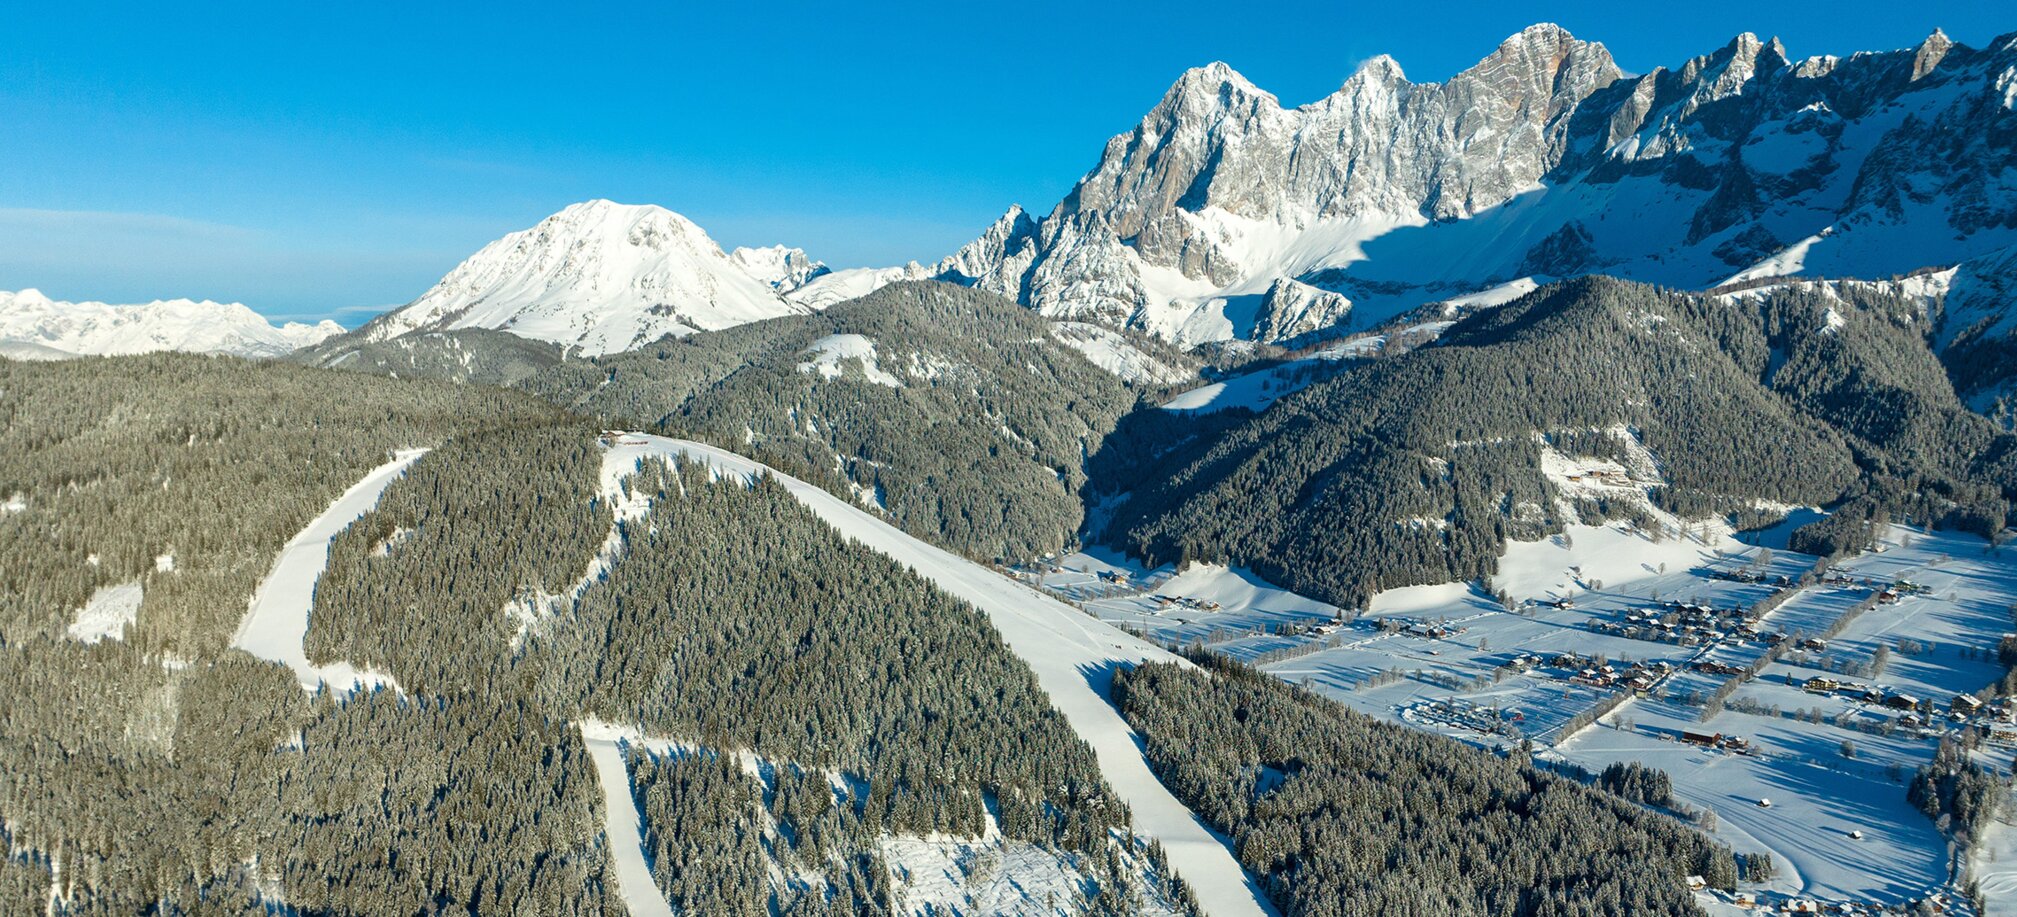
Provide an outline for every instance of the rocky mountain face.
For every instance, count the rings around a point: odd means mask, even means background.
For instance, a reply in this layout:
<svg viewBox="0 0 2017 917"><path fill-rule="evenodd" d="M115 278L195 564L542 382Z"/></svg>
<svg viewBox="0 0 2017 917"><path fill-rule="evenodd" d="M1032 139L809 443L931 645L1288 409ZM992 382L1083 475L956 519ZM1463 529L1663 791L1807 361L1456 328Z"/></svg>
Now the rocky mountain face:
<svg viewBox="0 0 2017 917"><path fill-rule="evenodd" d="M417 331L487 328L563 345L591 355L630 350L664 336L719 329L767 318L809 312L810 308L787 301L783 294L817 277L825 269L794 249L743 250L727 255L702 229L681 215L657 206L633 206L598 200L572 205L527 230L510 234L476 252L415 301L364 326L357 335L363 343L379 342Z"/></svg>
<svg viewBox="0 0 2017 917"><path fill-rule="evenodd" d="M779 294L787 294L803 287L809 282L833 272L824 263L810 259L802 249L776 245L762 248L739 247L730 252L730 259L741 269L752 277L766 283Z"/></svg>
<svg viewBox="0 0 2017 917"><path fill-rule="evenodd" d="M228 354L252 357L276 357L341 333L344 329L329 320L315 324L289 323L277 326L242 304L180 299L128 305L52 300L35 289L0 293L0 354L15 359L52 359L83 355L133 354L169 350Z"/></svg>
<svg viewBox="0 0 2017 917"><path fill-rule="evenodd" d="M1037 221L1015 208L933 274L1008 295L1052 317L1134 327L1185 343L1230 339L1289 341L1376 324L1410 308L1520 280L1603 273L1687 288L1776 275L1880 276L1954 264L2017 240L2017 34L1972 50L1936 32L1916 49L1792 60L1780 43L1743 34L1713 53L1639 76L1624 75L1601 44L1579 40L1558 27L1538 24L1510 38L1475 66L1442 83L1413 83L1386 57L1365 62L1333 95L1290 109L1221 63L1187 72L1135 128L1110 140L1099 162L1049 215Z"/></svg>

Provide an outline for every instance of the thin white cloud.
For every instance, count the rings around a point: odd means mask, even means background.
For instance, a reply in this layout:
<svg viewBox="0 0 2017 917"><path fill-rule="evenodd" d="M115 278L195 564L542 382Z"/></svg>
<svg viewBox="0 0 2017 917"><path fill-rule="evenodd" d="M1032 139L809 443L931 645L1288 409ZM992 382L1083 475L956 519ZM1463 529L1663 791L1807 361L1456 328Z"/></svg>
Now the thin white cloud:
<svg viewBox="0 0 2017 917"><path fill-rule="evenodd" d="M155 213L114 211L74 210L0 207L0 229L67 231L106 231L130 234L154 234L204 238L247 237L254 235L252 230L232 225Z"/></svg>

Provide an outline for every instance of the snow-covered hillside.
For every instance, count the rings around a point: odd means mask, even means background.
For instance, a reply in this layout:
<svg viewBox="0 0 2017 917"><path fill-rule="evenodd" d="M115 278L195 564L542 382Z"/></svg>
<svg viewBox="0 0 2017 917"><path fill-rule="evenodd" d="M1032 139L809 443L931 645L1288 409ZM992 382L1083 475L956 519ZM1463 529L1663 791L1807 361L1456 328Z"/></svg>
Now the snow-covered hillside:
<svg viewBox="0 0 2017 917"><path fill-rule="evenodd" d="M489 328L578 348L591 355L631 349L670 334L716 329L811 310L784 300L777 288L810 271L810 263L786 250L748 251L732 259L698 226L677 213L652 205L631 206L597 199L567 207L532 228L507 235L476 252L415 301L368 324L360 333L367 342L381 341L418 330Z"/></svg>
<svg viewBox="0 0 2017 917"><path fill-rule="evenodd" d="M0 292L0 356L18 359L53 359L81 355L121 355L170 350L229 354L253 357L275 357L319 342L344 330L329 320L312 325L292 322L276 326L243 304L178 299L130 305L54 301L35 289L17 292Z"/></svg>

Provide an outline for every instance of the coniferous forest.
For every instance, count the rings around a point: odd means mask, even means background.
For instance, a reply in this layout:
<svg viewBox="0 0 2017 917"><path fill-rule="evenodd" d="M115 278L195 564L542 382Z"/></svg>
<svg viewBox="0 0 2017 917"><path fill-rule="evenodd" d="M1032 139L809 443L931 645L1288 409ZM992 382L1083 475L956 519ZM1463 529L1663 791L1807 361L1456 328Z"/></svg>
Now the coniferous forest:
<svg viewBox="0 0 2017 917"><path fill-rule="evenodd" d="M1236 663L1199 654L1201 669L1151 663L1116 676L1116 701L1145 741L1158 776L1209 824L1233 838L1241 860L1285 914L1512 915L1690 914L1699 912L1680 878L1700 874L1717 887L1734 888L1738 873L1731 852L1676 821L1566 779L1396 724L1379 722Z"/></svg>
<svg viewBox="0 0 2017 917"><path fill-rule="evenodd" d="M1128 842L1134 818L1041 688L982 614L824 524L769 478L720 477L701 465L646 463L609 491L597 427L623 424L711 441L804 477L963 555L1018 558L1104 536L1151 560L1232 559L1288 587L1350 605L1383 588L1488 575L1505 542L1562 530L1561 500L1538 469L1543 448L1629 461L1640 447L1659 456L1658 505L1687 519L1750 512L1759 500L1834 507L1835 514L1794 534L1793 547L1825 554L1856 549L1887 519L1996 532L2017 495L2017 441L1960 405L1911 308L1873 292L1823 299L1795 290L1719 299L1594 278L1557 285L1454 324L1436 344L1349 366L1263 411L1188 415L1154 409L1162 391L1120 381L1050 336L1044 321L1005 299L939 284L901 284L826 312L698 335L592 361L513 347L509 372L422 380L212 357L166 355L0 364L0 695L10 699L0 743L0 913L533 913L621 914L602 794L583 724L608 723L640 738L623 763L656 887L683 913L883 913L901 910L884 846L891 837L997 837L1068 861L1083 880L1069 911L1118 914L1192 907L1155 848ZM1735 882L1738 859L1652 809L1670 801L1664 775L1619 770L1587 786L1441 738L1370 720L1234 665L1202 659L1207 671L1153 665L1116 675L1115 696L1169 789L1234 843L1239 859L1287 914L1688 914L1681 875ZM291 537L396 449L430 448L330 545L303 644L312 664L348 663L389 677L378 690L300 689L294 672L229 647L254 590ZM1972 825L1987 804L1980 774L1949 760L1914 781L1915 806ZM139 598L130 623L94 643L71 635L79 611L124 588ZM808 353L836 334L873 339L876 356L807 367ZM378 348L349 368L410 375L426 353ZM440 337L430 348L491 347L477 334ZM1114 507L1101 529L1086 528L1087 505ZM1637 508L1578 505L1584 519Z"/></svg>

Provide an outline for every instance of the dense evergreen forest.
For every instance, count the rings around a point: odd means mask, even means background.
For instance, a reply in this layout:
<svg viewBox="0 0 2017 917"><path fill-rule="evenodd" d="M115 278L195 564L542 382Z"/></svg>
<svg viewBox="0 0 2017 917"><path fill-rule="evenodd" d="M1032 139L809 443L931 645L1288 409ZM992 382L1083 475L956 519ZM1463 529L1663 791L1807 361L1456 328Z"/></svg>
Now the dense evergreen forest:
<svg viewBox="0 0 2017 917"><path fill-rule="evenodd" d="M1739 875L1732 854L1682 823L1519 761L1501 759L1449 739L1372 719L1239 664L1202 654L1193 658L1203 669L1151 663L1116 675L1115 697L1132 726L1144 737L1157 775L1206 822L1234 839L1240 859L1284 913L1299 915L1647 915L1700 913L1683 879L1700 874L1716 887L1733 887Z"/></svg>
<svg viewBox="0 0 2017 917"><path fill-rule="evenodd" d="M585 423L484 432L451 442L417 462L405 478L388 488L374 511L333 541L305 643L311 661L347 661L394 675L404 689L425 693L490 693L511 688L500 684L524 630L531 628L546 605L541 599L570 592L605 539L615 518L597 493L601 453Z"/></svg>
<svg viewBox="0 0 2017 917"><path fill-rule="evenodd" d="M604 913L603 852L597 799L579 781L579 746L563 721L369 696L345 705L303 694L289 671L225 647L280 546L395 448L440 444L478 431L541 428L561 416L540 401L503 391L371 378L224 358L163 355L24 364L0 361L0 489L9 495L0 534L0 696L8 700L0 741L0 814L9 853L0 869L0 913L43 913L53 897L62 913L266 913L278 894L304 913L383 913L477 901L485 912ZM134 581L144 597L124 637L84 644L65 636L66 625L96 588Z"/></svg>
<svg viewBox="0 0 2017 917"><path fill-rule="evenodd" d="M1856 504L1875 515L1994 530L2006 519L2017 482L2011 458L2017 440L1961 406L1923 339L1923 319L1887 297L1850 301L1797 292L1730 300L1671 292L1601 277L1561 283L1457 323L1436 345L1367 364L1284 398L1262 414L1211 417L1191 440L1183 417L1130 417L1093 470L1092 494L1131 493L1104 532L1107 538L1158 564L1186 558L1232 560L1287 588L1354 606L1385 587L1475 579L1491 573L1507 539L1536 539L1571 522L1538 467L1544 444L1572 454L1618 457L1628 445L1601 431L1625 430L1658 459L1658 503L1686 518L1746 512L1762 501L1800 505ZM1406 524L1414 519L1443 520L1447 526Z"/></svg>
<svg viewBox="0 0 2017 917"><path fill-rule="evenodd" d="M0 521L0 633L10 640L61 635L72 614L97 588L136 581L145 588L132 642L186 658L207 658L229 641L254 587L282 545L344 490L400 447L437 444L461 432L547 423L560 412L532 398L498 390L371 378L225 358L166 354L44 363L0 362L0 502L9 505Z"/></svg>
<svg viewBox="0 0 2017 917"><path fill-rule="evenodd" d="M768 786L698 782L696 792L638 794L722 814L721 799L754 800L769 829L761 854L801 878L774 885L769 868L743 871L745 814L683 824L676 849L654 855L692 913L717 913L715 894L792 914L887 912L895 908L879 844L892 833L980 833L990 806L1005 836L1060 852L1088 879L1084 913L1130 913L1128 902L1185 900L1147 850L1117 858L1129 815L1027 672L978 613L826 527L776 487L650 464L627 487L652 501L646 517L617 525L592 423L504 390L194 356L0 365L7 500L0 689L12 702L0 738L0 913L198 913L618 913L598 786L578 729L585 716L638 725L721 755L760 756L793 777ZM301 691L292 672L225 646L280 545L397 447L433 447L331 546L305 645L316 660L357 662L392 674L400 687L350 695ZM146 592L136 625L97 643L66 637L66 624L97 588L139 578ZM642 788L657 785L658 761L633 774ZM812 792L839 774L848 793Z"/></svg>
<svg viewBox="0 0 2017 917"><path fill-rule="evenodd" d="M526 656L540 658L543 694L611 722L639 724L652 734L702 738L708 747L749 748L790 761L872 777L867 804L875 824L909 833L980 834L984 797L997 797L1003 832L1014 839L1053 842L1077 851L1100 846L1108 829L1126 826L1125 809L1099 780L1093 758L978 612L936 590L909 570L840 536L771 481L710 483L707 469L689 464L672 471L650 462L632 485L655 497L651 524L629 532L629 555L611 580L587 592L573 616L530 641Z"/></svg>

